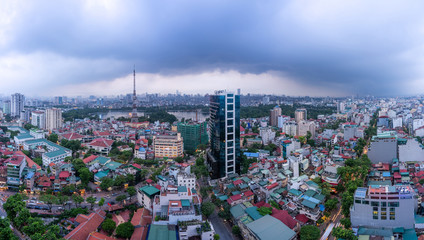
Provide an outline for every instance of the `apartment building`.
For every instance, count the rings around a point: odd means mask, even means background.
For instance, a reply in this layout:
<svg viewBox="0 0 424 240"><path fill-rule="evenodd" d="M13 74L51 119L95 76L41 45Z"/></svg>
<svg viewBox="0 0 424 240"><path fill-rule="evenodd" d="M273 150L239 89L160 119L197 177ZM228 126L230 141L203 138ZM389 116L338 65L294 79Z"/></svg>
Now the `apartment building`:
<svg viewBox="0 0 424 240"><path fill-rule="evenodd" d="M155 154L155 158L171 158L182 157L183 155L183 151L184 147L183 140L180 133L176 134L178 135L161 135L153 136L153 145Z"/></svg>

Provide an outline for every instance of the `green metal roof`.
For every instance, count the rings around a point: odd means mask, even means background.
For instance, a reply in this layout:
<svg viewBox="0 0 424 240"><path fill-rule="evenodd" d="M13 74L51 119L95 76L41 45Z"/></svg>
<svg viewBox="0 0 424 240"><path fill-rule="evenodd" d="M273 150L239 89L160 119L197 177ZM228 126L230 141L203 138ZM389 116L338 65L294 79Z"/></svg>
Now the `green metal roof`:
<svg viewBox="0 0 424 240"><path fill-rule="evenodd" d="M123 164L116 162L112 161L108 163L105 165L105 168L107 168L111 170L116 171L116 169L117 169Z"/></svg>
<svg viewBox="0 0 424 240"><path fill-rule="evenodd" d="M187 190L186 186L178 186L178 192L187 192Z"/></svg>
<svg viewBox="0 0 424 240"><path fill-rule="evenodd" d="M94 160L97 161L102 165L106 164L109 160L110 162L110 158L108 158L101 156L99 156Z"/></svg>
<svg viewBox="0 0 424 240"><path fill-rule="evenodd" d="M176 230L175 225L161 225L151 224L150 226L149 233L147 239L148 240L176 240L177 238L177 234Z"/></svg>
<svg viewBox="0 0 424 240"><path fill-rule="evenodd" d="M160 192L160 190L152 186L147 185L145 186L140 188L140 191L144 192L147 195L151 198L154 195Z"/></svg>
<svg viewBox="0 0 424 240"><path fill-rule="evenodd" d="M190 205L190 201L187 199L182 199L181 201L182 207L189 207Z"/></svg>
<svg viewBox="0 0 424 240"><path fill-rule="evenodd" d="M242 204L238 204L236 205L232 207L231 207L230 211L234 219L236 219L244 215L245 213L244 208L240 205Z"/></svg>
<svg viewBox="0 0 424 240"><path fill-rule="evenodd" d="M245 211L252 219L256 220L263 217L257 210L257 207L256 206L252 206L254 207L246 208Z"/></svg>
<svg viewBox="0 0 424 240"><path fill-rule="evenodd" d="M315 208L317 204L308 200L304 199L306 200L303 200L301 204L309 208L313 209Z"/></svg>
<svg viewBox="0 0 424 240"><path fill-rule="evenodd" d="M295 189L291 189L287 192L289 193L296 196L300 196L301 194L301 192L299 190Z"/></svg>
<svg viewBox="0 0 424 240"><path fill-rule="evenodd" d="M288 240L293 239L296 233L279 220L269 215L266 215L261 218L257 220L247 224L246 225L256 236L258 239L263 240L277 239L282 240Z"/></svg>

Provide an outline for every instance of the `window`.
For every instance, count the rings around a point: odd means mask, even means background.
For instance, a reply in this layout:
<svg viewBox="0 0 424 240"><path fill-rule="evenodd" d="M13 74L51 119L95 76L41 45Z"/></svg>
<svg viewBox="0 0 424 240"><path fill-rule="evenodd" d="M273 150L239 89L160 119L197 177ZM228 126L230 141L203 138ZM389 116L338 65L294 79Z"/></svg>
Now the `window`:
<svg viewBox="0 0 424 240"><path fill-rule="evenodd" d="M382 215L386 216L387 215L386 212L381 212L381 216Z"/></svg>
<svg viewBox="0 0 424 240"><path fill-rule="evenodd" d="M227 112L227 118L233 118L233 112Z"/></svg>
<svg viewBox="0 0 424 240"><path fill-rule="evenodd" d="M387 211L387 208L381 208L381 211Z"/></svg>
<svg viewBox="0 0 424 240"><path fill-rule="evenodd" d="M227 125L233 125L233 120L227 120Z"/></svg>
<svg viewBox="0 0 424 240"><path fill-rule="evenodd" d="M395 220L395 216L390 216L390 220Z"/></svg>
<svg viewBox="0 0 424 240"><path fill-rule="evenodd" d="M387 205L387 203L386 202L382 202L381 205L382 207L386 207Z"/></svg>
<svg viewBox="0 0 424 240"><path fill-rule="evenodd" d="M229 111L233 111L234 107L234 105L232 104L228 104L227 107L228 112Z"/></svg>
<svg viewBox="0 0 424 240"><path fill-rule="evenodd" d="M395 210L395 208L390 208L390 211L394 212Z"/></svg>
<svg viewBox="0 0 424 240"><path fill-rule="evenodd" d="M361 203L364 204L369 205L369 201L365 200Z"/></svg>
<svg viewBox="0 0 424 240"><path fill-rule="evenodd" d="M381 216L381 220L387 220L387 216Z"/></svg>
<svg viewBox="0 0 424 240"><path fill-rule="evenodd" d="M373 216L373 219L378 219L378 216Z"/></svg>
<svg viewBox="0 0 424 240"><path fill-rule="evenodd" d="M355 200L355 204L356 203L360 204L361 202L361 200Z"/></svg>
<svg viewBox="0 0 424 240"><path fill-rule="evenodd" d="M376 202L372 201L371 204L371 206L377 206L378 207L379 206L379 202Z"/></svg>
<svg viewBox="0 0 424 240"><path fill-rule="evenodd" d="M390 215L393 216L395 215L395 212L390 212Z"/></svg>
<svg viewBox="0 0 424 240"><path fill-rule="evenodd" d="M233 100L235 99L231 98L227 98L227 103L233 103Z"/></svg>
<svg viewBox="0 0 424 240"><path fill-rule="evenodd" d="M378 207L373 207L373 211L378 211Z"/></svg>
<svg viewBox="0 0 424 240"><path fill-rule="evenodd" d="M399 202L389 202L389 206L392 207L399 207Z"/></svg>

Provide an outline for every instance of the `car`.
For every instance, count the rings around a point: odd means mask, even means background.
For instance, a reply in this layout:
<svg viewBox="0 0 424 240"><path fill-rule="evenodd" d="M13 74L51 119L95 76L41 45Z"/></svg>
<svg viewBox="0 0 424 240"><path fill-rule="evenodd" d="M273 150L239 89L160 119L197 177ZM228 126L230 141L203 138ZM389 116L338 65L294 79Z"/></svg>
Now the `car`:
<svg viewBox="0 0 424 240"><path fill-rule="evenodd" d="M62 210L63 208L62 207L58 207L58 210Z"/></svg>
<svg viewBox="0 0 424 240"><path fill-rule="evenodd" d="M110 198L110 195L106 195L106 198Z"/></svg>
<svg viewBox="0 0 424 240"><path fill-rule="evenodd" d="M119 195L117 193L113 193L112 196L114 196Z"/></svg>

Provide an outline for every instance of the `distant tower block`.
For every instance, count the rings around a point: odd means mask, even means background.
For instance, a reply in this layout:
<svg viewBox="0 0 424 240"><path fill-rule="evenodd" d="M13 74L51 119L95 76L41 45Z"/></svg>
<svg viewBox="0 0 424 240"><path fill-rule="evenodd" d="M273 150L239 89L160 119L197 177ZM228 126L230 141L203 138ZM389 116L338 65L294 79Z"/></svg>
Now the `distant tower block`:
<svg viewBox="0 0 424 240"><path fill-rule="evenodd" d="M136 87L135 71L135 67L134 66L133 77L133 102L131 118L131 123L136 123L138 122L137 109L137 104Z"/></svg>

